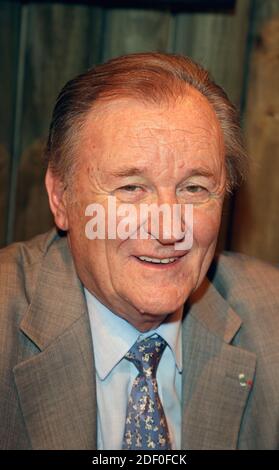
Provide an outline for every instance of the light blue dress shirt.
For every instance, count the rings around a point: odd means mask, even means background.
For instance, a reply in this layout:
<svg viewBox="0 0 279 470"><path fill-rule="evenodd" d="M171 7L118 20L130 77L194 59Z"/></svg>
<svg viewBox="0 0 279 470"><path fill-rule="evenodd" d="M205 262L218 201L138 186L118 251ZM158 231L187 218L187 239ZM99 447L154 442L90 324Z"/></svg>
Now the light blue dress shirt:
<svg viewBox="0 0 279 470"><path fill-rule="evenodd" d="M92 295L88 290L84 288L87 303L93 342L96 371L97 405L97 445L99 450L116 450L122 448L122 441L124 432L127 404L133 382L138 373L134 364L123 358L138 338L144 338L157 333L168 343L160 361L157 372L158 389L168 424L173 449L181 449L181 403L182 361L181 328L181 311L170 322L162 323L157 329L142 333L126 321L112 312Z"/></svg>

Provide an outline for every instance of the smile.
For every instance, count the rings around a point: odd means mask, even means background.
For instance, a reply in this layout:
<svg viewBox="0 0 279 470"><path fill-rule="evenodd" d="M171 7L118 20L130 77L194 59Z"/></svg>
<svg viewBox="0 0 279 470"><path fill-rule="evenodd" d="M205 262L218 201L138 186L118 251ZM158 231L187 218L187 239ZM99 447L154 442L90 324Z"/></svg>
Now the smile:
<svg viewBox="0 0 279 470"><path fill-rule="evenodd" d="M160 270L171 269L175 269L176 266L180 265L180 264L187 254L189 252L184 252L184 254L182 255L170 257L162 258L152 257L144 255L134 256L133 256L136 261L146 268L156 269Z"/></svg>
<svg viewBox="0 0 279 470"><path fill-rule="evenodd" d="M165 258L162 259L158 258L150 258L146 256L139 256L138 259L142 260L140 261L145 261L150 263L161 264L167 264L175 262L179 257Z"/></svg>

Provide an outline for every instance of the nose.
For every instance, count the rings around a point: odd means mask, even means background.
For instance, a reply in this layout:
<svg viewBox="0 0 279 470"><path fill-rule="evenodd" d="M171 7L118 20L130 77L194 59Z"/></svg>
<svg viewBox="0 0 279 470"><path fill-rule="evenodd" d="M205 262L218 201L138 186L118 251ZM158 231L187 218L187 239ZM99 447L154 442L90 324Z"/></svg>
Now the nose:
<svg viewBox="0 0 279 470"><path fill-rule="evenodd" d="M149 205L148 217L146 218L145 229L152 239L156 239L163 245L172 245L179 242L182 242L185 236L185 223L184 208L185 204L179 204L175 195L170 192L165 192L158 197L157 202Z"/></svg>

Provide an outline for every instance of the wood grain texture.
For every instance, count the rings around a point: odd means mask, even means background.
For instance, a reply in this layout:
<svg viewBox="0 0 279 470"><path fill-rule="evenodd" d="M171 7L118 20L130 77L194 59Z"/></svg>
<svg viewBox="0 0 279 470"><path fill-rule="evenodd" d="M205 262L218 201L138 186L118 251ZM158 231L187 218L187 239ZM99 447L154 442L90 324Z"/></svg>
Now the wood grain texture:
<svg viewBox="0 0 279 470"><path fill-rule="evenodd" d="M279 74L279 2L265 2L261 17L261 10L257 11L255 22L255 32L254 51L251 66L248 92L247 107L245 115L245 132L250 159L250 172L248 180L237 196L235 217L234 222L233 249L258 257L271 262L279 263L279 126L279 96L278 92ZM271 9L269 18L267 7L268 3Z"/></svg>
<svg viewBox="0 0 279 470"><path fill-rule="evenodd" d="M10 163L12 151L13 129L15 97L15 91L18 37L17 33L19 14L19 5L6 1L0 3L0 70L1 76L0 99L1 103L0 110L0 246L5 245L6 225L8 205L9 184L10 170Z"/></svg>
<svg viewBox="0 0 279 470"><path fill-rule="evenodd" d="M10 158L10 154L8 153L6 145L2 143L0 145L0 247L5 246L6 222L7 215L8 197L9 168Z"/></svg>
<svg viewBox="0 0 279 470"><path fill-rule="evenodd" d="M188 55L208 69L217 83L224 87L232 101L237 105L239 104L242 90L243 75L247 36L249 23L250 0L242 0L237 2L237 6L235 14L220 14L215 13L205 14L182 14L177 17L175 29L176 33L174 48L176 52Z"/></svg>
<svg viewBox="0 0 279 470"><path fill-rule="evenodd" d="M120 10L112 9L107 12L105 32L105 38L103 56L104 61L115 56L137 52L158 51L168 51L171 46L171 42L173 22L173 16L168 12L153 11L136 9Z"/></svg>

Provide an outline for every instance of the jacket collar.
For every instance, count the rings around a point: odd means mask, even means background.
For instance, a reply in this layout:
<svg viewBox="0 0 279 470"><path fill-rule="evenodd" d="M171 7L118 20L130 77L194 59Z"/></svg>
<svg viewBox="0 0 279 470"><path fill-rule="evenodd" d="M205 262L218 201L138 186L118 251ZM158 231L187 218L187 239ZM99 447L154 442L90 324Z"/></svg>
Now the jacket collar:
<svg viewBox="0 0 279 470"><path fill-rule="evenodd" d="M189 314L206 329L215 336L226 343L230 343L242 325L242 321L240 317L221 295L214 285L214 281L211 283L207 277L199 288L190 298L185 307L185 314L189 308Z"/></svg>
<svg viewBox="0 0 279 470"><path fill-rule="evenodd" d="M41 352L20 362L13 370L23 416L31 444L32 449L96 449L96 395L95 372L92 339L87 309L82 287L76 275L71 255L65 238L54 237L52 232L48 241L31 303L20 324L20 328L24 335L23 342L28 337Z"/></svg>
<svg viewBox="0 0 279 470"><path fill-rule="evenodd" d="M37 281L35 290L28 308L20 324L20 328L24 334L30 338L33 343L35 343L40 350L44 350L53 340L59 336L79 319L88 313L82 286L76 274L73 261L68 245L66 237L59 237L52 231L46 245L46 249Z"/></svg>
<svg viewBox="0 0 279 470"><path fill-rule="evenodd" d="M205 279L203 285L191 298L185 310L185 315L183 323L183 379L182 392L183 402L182 425L182 449L217 450L233 449L237 448L243 415L252 387L255 372L256 362L256 354L232 345L233 341L242 324L240 317L230 306L211 282Z"/></svg>

